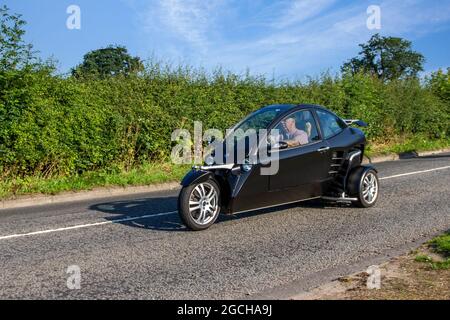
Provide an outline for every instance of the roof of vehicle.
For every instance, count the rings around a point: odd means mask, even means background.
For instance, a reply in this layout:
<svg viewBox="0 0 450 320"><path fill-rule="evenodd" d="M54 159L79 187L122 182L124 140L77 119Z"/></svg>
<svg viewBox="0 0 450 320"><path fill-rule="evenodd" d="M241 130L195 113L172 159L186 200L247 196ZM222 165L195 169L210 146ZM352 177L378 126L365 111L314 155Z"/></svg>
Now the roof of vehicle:
<svg viewBox="0 0 450 320"><path fill-rule="evenodd" d="M260 110L265 109L282 109L283 111L287 111L297 107L300 108L314 107L316 108L327 109L324 107L319 105L307 104L276 104L272 105L268 105L261 108Z"/></svg>

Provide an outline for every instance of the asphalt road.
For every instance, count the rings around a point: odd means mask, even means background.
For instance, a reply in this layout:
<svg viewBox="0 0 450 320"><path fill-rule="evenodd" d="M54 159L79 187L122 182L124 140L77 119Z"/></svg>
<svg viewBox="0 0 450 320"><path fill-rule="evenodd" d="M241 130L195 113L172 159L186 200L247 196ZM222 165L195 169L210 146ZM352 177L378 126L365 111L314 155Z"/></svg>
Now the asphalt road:
<svg viewBox="0 0 450 320"><path fill-rule="evenodd" d="M20 209L0 210L0 298L29 298L84 299L88 298L159 299L174 299L285 298L349 272L353 272L384 260L389 256L405 252L436 234L450 229L450 154L376 164L381 179L381 193L376 208L360 209L344 206L323 205L319 202L308 202L229 217L222 217L211 229L201 232L188 232L180 223L176 210L177 191L165 192ZM67 268L72 265L79 266L81 274L80 290L70 290L67 286Z"/></svg>

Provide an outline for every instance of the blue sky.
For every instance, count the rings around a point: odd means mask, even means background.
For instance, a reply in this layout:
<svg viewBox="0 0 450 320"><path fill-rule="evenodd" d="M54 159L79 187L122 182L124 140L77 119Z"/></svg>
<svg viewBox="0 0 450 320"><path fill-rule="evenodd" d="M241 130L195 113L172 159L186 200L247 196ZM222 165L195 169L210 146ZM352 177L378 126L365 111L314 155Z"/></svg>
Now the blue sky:
<svg viewBox="0 0 450 320"><path fill-rule="evenodd" d="M132 55L137 55L144 59L153 56L175 64L184 63L211 70L218 66L243 74L248 67L251 72L277 78L302 79L306 76L315 76L324 71L338 72L341 64L358 53L358 44L366 41L376 32L386 35L403 37L413 41L414 49L424 54L427 60L425 67L427 73L450 65L450 0L395 0L373 1L301 0L283 0L277 1L255 0L72 0L2 0L14 12L21 13L28 23L26 38L44 58L52 56L58 60L60 72L66 72L80 62L85 52L112 44L126 45ZM66 28L67 7L73 4L81 8L81 30L70 30ZM368 5L378 5L381 9L381 30L369 30L366 26Z"/></svg>

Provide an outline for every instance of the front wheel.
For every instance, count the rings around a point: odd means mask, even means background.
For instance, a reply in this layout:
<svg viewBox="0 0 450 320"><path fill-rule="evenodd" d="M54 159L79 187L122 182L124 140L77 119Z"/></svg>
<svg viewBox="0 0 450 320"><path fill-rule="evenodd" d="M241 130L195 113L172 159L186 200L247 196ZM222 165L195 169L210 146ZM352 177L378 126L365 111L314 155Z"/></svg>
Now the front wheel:
<svg viewBox="0 0 450 320"><path fill-rule="evenodd" d="M190 229L195 231L204 230L210 227L216 220L220 211L220 189L216 182L212 180L208 180L203 182L195 183L183 188L180 193L178 204L178 210L180 217L185 225Z"/></svg>

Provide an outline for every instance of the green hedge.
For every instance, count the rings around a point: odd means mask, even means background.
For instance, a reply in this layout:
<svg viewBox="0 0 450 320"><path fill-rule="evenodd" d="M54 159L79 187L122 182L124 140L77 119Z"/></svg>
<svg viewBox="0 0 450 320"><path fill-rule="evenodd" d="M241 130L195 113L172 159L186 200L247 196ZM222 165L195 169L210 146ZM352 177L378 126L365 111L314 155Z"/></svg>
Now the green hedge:
<svg viewBox="0 0 450 320"><path fill-rule="evenodd" d="M155 65L148 67L143 75L131 77L118 77L102 80L79 80L52 75L47 71L14 71L0 73L0 174L4 177L38 175L46 176L78 174L85 171L101 169L108 170L130 169L142 162L165 159L169 154L172 147L170 136L175 127L192 129L194 120L202 121L205 128L225 129L250 112L264 105L278 103L312 103L324 105L344 117L363 119L371 125L367 130L368 137L373 140L386 140L396 136L421 134L433 139L448 138L450 108L448 97L442 97L440 89L443 85L448 87L449 79L445 74L437 80L444 84L421 83L417 80L401 80L384 83L375 78L363 75L342 78L327 75L302 83L296 82L277 84L261 78L218 72L211 76L187 69L172 70Z"/></svg>

